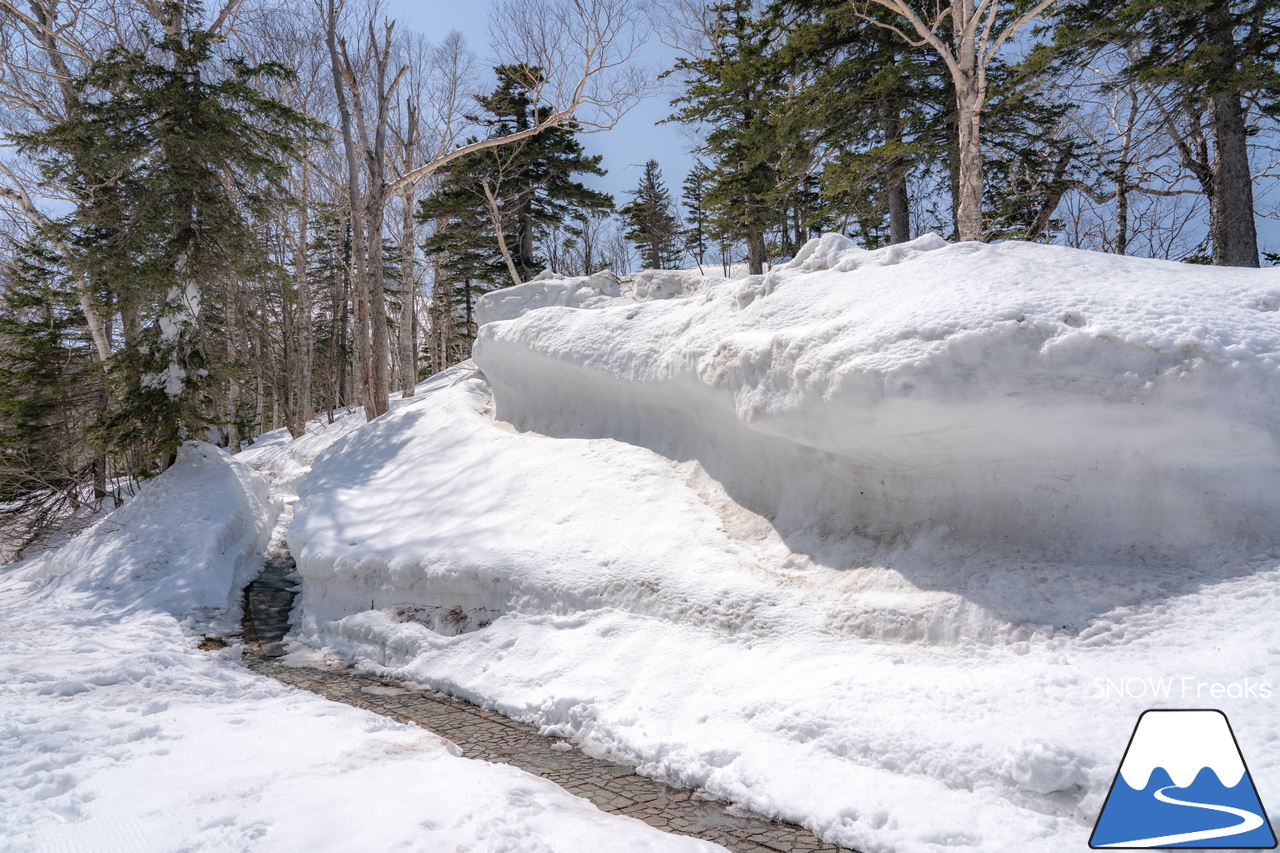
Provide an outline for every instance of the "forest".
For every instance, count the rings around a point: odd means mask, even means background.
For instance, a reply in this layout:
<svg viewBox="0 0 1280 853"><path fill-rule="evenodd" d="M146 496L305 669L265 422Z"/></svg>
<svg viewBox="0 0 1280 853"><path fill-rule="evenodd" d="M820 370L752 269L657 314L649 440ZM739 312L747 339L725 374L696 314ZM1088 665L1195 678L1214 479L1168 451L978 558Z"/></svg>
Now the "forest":
<svg viewBox="0 0 1280 853"><path fill-rule="evenodd" d="M194 0L0 0L0 559L12 559L54 531L73 530L171 464L181 441L198 438L235 450L273 428L301 435L310 419L357 405L371 421L424 378L470 358L478 295L538 278L695 267L710 277L763 273L814 237L834 230L871 249L935 232L952 241L1025 240L1196 264L1255 267L1280 261L1258 230L1276 215L1279 0L951 0L725 0L494 0L487 45L470 46L456 31L433 39L398 24L375 0L233 0L207 7ZM591 177L622 166L586 152L584 135L609 132L643 98L662 98L697 158L689 174L668 175L651 159L624 199L588 187ZM670 61L655 68L645 42L659 43Z"/></svg>

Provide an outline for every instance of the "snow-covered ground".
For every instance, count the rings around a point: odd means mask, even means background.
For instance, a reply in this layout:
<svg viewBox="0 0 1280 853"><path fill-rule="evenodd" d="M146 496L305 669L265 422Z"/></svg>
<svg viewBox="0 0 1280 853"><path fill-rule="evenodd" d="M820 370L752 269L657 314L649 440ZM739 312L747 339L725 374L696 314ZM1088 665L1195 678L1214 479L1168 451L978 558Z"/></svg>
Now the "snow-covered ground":
<svg viewBox="0 0 1280 853"><path fill-rule="evenodd" d="M1264 802L1280 798L1280 651L1270 622L1280 599L1280 272L1186 266L1020 243L947 245L937 237L867 253L830 234L769 274L728 280L673 272L536 281L483 298L475 361L433 379L384 417L296 456L280 445L258 464L307 467L288 540L304 580L296 646L446 689L639 766L640 771L707 790L866 852L1059 850L1083 849L1138 713L1146 707L1221 707L1229 716Z"/></svg>
<svg viewBox="0 0 1280 853"><path fill-rule="evenodd" d="M146 486L138 497L59 550L0 571L0 850L27 853L145 853L165 851L423 851L711 851L716 846L661 833L636 820L606 815L544 780L509 767L457 758L457 747L419 728L401 724L251 675L239 662L238 646L214 654L195 648L201 636L235 631L241 590L258 568L278 513L265 477L207 444L184 447L177 465ZM288 491L290 464L307 464L307 438L283 451L278 436L254 452L271 458ZM328 434L328 440L359 423L349 417Z"/></svg>

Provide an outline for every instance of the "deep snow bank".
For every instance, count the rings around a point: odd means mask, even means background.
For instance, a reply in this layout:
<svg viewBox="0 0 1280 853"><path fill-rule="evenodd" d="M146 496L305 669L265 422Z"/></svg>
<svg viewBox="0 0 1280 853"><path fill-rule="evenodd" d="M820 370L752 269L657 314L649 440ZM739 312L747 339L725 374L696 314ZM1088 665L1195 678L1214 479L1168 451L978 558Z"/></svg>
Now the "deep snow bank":
<svg viewBox="0 0 1280 853"><path fill-rule="evenodd" d="M61 548L19 565L10 576L23 579L29 593L81 601L87 606L131 612L167 612L194 632L239 633L240 592L261 568L261 558L280 508L270 499L268 481L244 465L234 464L224 450L199 441L181 445L175 464L143 488L137 496Z"/></svg>
<svg viewBox="0 0 1280 853"><path fill-rule="evenodd" d="M1280 482L1280 272L1209 268L1023 243L949 245L934 236L869 253L835 234L811 241L794 261L765 275L736 280L701 278L694 273L646 272L620 284L607 276L534 282L481 298L475 360L494 389L497 417L523 430L564 437L611 437L697 464L737 503L767 518L793 550L840 566L866 559L869 550L847 548L855 535L876 546L923 541L1083 562L1204 561L1230 549L1256 550L1280 542L1276 495Z"/></svg>
<svg viewBox="0 0 1280 853"><path fill-rule="evenodd" d="M692 467L613 439L561 439L519 432L493 419L488 384L465 365L419 386L417 396L332 444L304 482L290 541L304 579L297 641L380 672L425 683L520 718L661 778L702 788L757 811L805 824L829 839L868 853L1030 853L1083 849L1137 714L1147 706L1196 707L1198 693L1216 682L1235 684L1228 711L1264 798L1280 784L1280 741L1274 738L1274 699L1258 695L1257 684L1280 685L1272 615L1280 593L1275 556L1208 569L1031 563L1020 559L889 563L838 571L797 558L752 513L737 507ZM1146 687L1147 677L1171 686L1166 696L1106 694L1099 680Z"/></svg>
<svg viewBox="0 0 1280 853"><path fill-rule="evenodd" d="M1019 244L947 246L935 238L869 253L828 236L770 275L727 280L670 272L537 281L484 298L477 360L419 386L418 395L329 445L303 482L290 542L304 580L298 639L325 653L470 698L675 782L696 786L865 852L1058 851L1084 847L1138 713L1148 707L1203 707L1216 683L1264 800L1280 786L1280 743L1272 729L1280 675L1272 615L1279 597L1274 486L1280 284L1276 271L1213 270Z"/></svg>

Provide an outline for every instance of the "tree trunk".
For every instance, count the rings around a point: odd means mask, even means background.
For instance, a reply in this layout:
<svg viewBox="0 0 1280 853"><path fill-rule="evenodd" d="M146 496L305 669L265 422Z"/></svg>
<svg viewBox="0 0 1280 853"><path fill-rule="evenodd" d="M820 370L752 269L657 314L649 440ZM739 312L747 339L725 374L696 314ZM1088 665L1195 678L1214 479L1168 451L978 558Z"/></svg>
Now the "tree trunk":
<svg viewBox="0 0 1280 853"><path fill-rule="evenodd" d="M486 198L488 214L494 230L500 252L506 264L514 285L521 285L522 281L515 261L507 244L501 220L501 213L495 196L487 180L482 177L481 182ZM523 245L523 237L520 244Z"/></svg>
<svg viewBox="0 0 1280 853"><path fill-rule="evenodd" d="M981 106L978 82L971 66L967 68L962 66L961 78L956 81L958 148L958 196L956 208L956 231L958 241L981 241L983 237L982 204L983 186L983 157L981 148L980 127Z"/></svg>
<svg viewBox="0 0 1280 853"><path fill-rule="evenodd" d="M1214 265L1259 267L1251 171L1248 160L1245 113L1239 91L1220 91L1210 97L1209 108L1214 140L1213 172L1214 176L1210 218L1210 233L1213 250L1212 257ZM1207 11L1207 39L1216 49L1216 70L1224 80L1235 75L1237 63L1237 49L1231 24L1229 0L1215 0Z"/></svg>
<svg viewBox="0 0 1280 853"><path fill-rule="evenodd" d="M1211 116L1215 140L1214 153L1215 191L1211 199L1211 222L1212 260L1215 265L1259 268L1259 259L1251 173L1249 165L1244 111L1239 95L1221 95L1211 99Z"/></svg>
<svg viewBox="0 0 1280 853"><path fill-rule="evenodd" d="M389 371L390 345L384 282L383 278L384 260L382 233L384 202L382 190L370 192L368 216L368 241L369 255L367 284L369 295L368 303L371 332L371 344L369 356L369 399L366 403L366 419L371 420L386 412L389 404L390 382Z"/></svg>
<svg viewBox="0 0 1280 853"><path fill-rule="evenodd" d="M239 382L234 378L230 378L227 397L228 451L233 455L240 451L240 439L238 420L238 412L240 392ZM236 319L233 307L228 306L227 313L227 324L228 332L226 341L228 362L233 365L236 357L235 328Z"/></svg>
<svg viewBox="0 0 1280 853"><path fill-rule="evenodd" d="M764 234L762 230L756 229L749 229L746 234L748 269L750 274L754 275L763 274L763 266L766 259L766 252Z"/></svg>
<svg viewBox="0 0 1280 853"><path fill-rule="evenodd" d="M397 324L397 345L400 370L398 385L404 398L413 397L417 378L414 360L415 345L414 322L416 315L416 236L413 212L413 185L408 185L403 192L403 205L401 227L401 257L400 314Z"/></svg>
<svg viewBox="0 0 1280 853"><path fill-rule="evenodd" d="M310 280L308 272L309 220L309 165L305 159L302 163L301 190L299 194L298 225L295 247L295 263L298 303L298 315L296 319L298 375L296 381L298 418L303 428L314 415L312 392L312 382L314 354L313 306Z"/></svg>
<svg viewBox="0 0 1280 853"><path fill-rule="evenodd" d="M955 87L948 76L946 85L947 97L952 106L945 117L945 145L949 187L954 234L958 233L960 182L958 111Z"/></svg>
<svg viewBox="0 0 1280 853"><path fill-rule="evenodd" d="M368 418L373 408L371 395L369 313L367 281L370 277L368 267L370 257L366 250L365 237L380 244L380 231L366 230L362 215L363 205L360 197L358 153L352 131L352 120L347 98L345 81L337 44L337 9L334 0L328 0L326 7L326 39L330 60L347 169L347 201L349 209L352 247L351 268L355 297L355 319L352 331L353 345L352 349L353 377L357 383L360 400L365 405Z"/></svg>
<svg viewBox="0 0 1280 853"><path fill-rule="evenodd" d="M890 164L886 188L889 218L890 244L904 243L910 240L910 218L906 176L908 164L905 157L895 154ZM896 148L902 144L902 126L895 107L885 103L883 125L886 144Z"/></svg>
<svg viewBox="0 0 1280 853"><path fill-rule="evenodd" d="M1116 199L1117 203L1116 224L1115 253L1121 255L1127 254L1129 239L1129 173L1134 131L1136 127L1140 104L1136 87L1131 86L1129 90L1130 107L1122 135L1122 142L1116 170Z"/></svg>

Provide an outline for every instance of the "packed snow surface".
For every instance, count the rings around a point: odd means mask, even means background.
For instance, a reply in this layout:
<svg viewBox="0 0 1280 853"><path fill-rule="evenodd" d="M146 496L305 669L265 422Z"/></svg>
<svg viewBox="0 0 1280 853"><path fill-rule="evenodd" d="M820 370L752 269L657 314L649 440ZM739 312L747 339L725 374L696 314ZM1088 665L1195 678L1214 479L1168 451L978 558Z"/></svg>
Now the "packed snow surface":
<svg viewBox="0 0 1280 853"><path fill-rule="evenodd" d="M1139 712L1148 707L1222 707L1230 718L1264 802L1280 797L1280 738L1275 729L1280 657L1270 615L1280 603L1278 563L1280 282L1277 272L1197 267L1018 243L949 245L934 236L870 253L829 234L771 273L729 280L670 271L573 279L552 276L482 298L475 361L434 378L384 416L332 442L303 481L289 541L304 579L296 639L332 655L467 697L683 785L696 785L758 812L805 824L826 838L865 852L1083 850Z"/></svg>
<svg viewBox="0 0 1280 853"><path fill-rule="evenodd" d="M636 820L606 815L548 782L512 768L459 758L457 747L427 732L252 676L238 661L239 646L214 654L195 648L201 633L234 630L240 589L257 570L277 513L264 477L210 445L189 445L171 469L146 486L135 499L56 552L0 570L0 850L27 853L149 853L153 851L260 851L272 853L336 851L640 851L721 849L701 842L660 833ZM273 454L275 464L306 458L306 441L297 455Z"/></svg>

